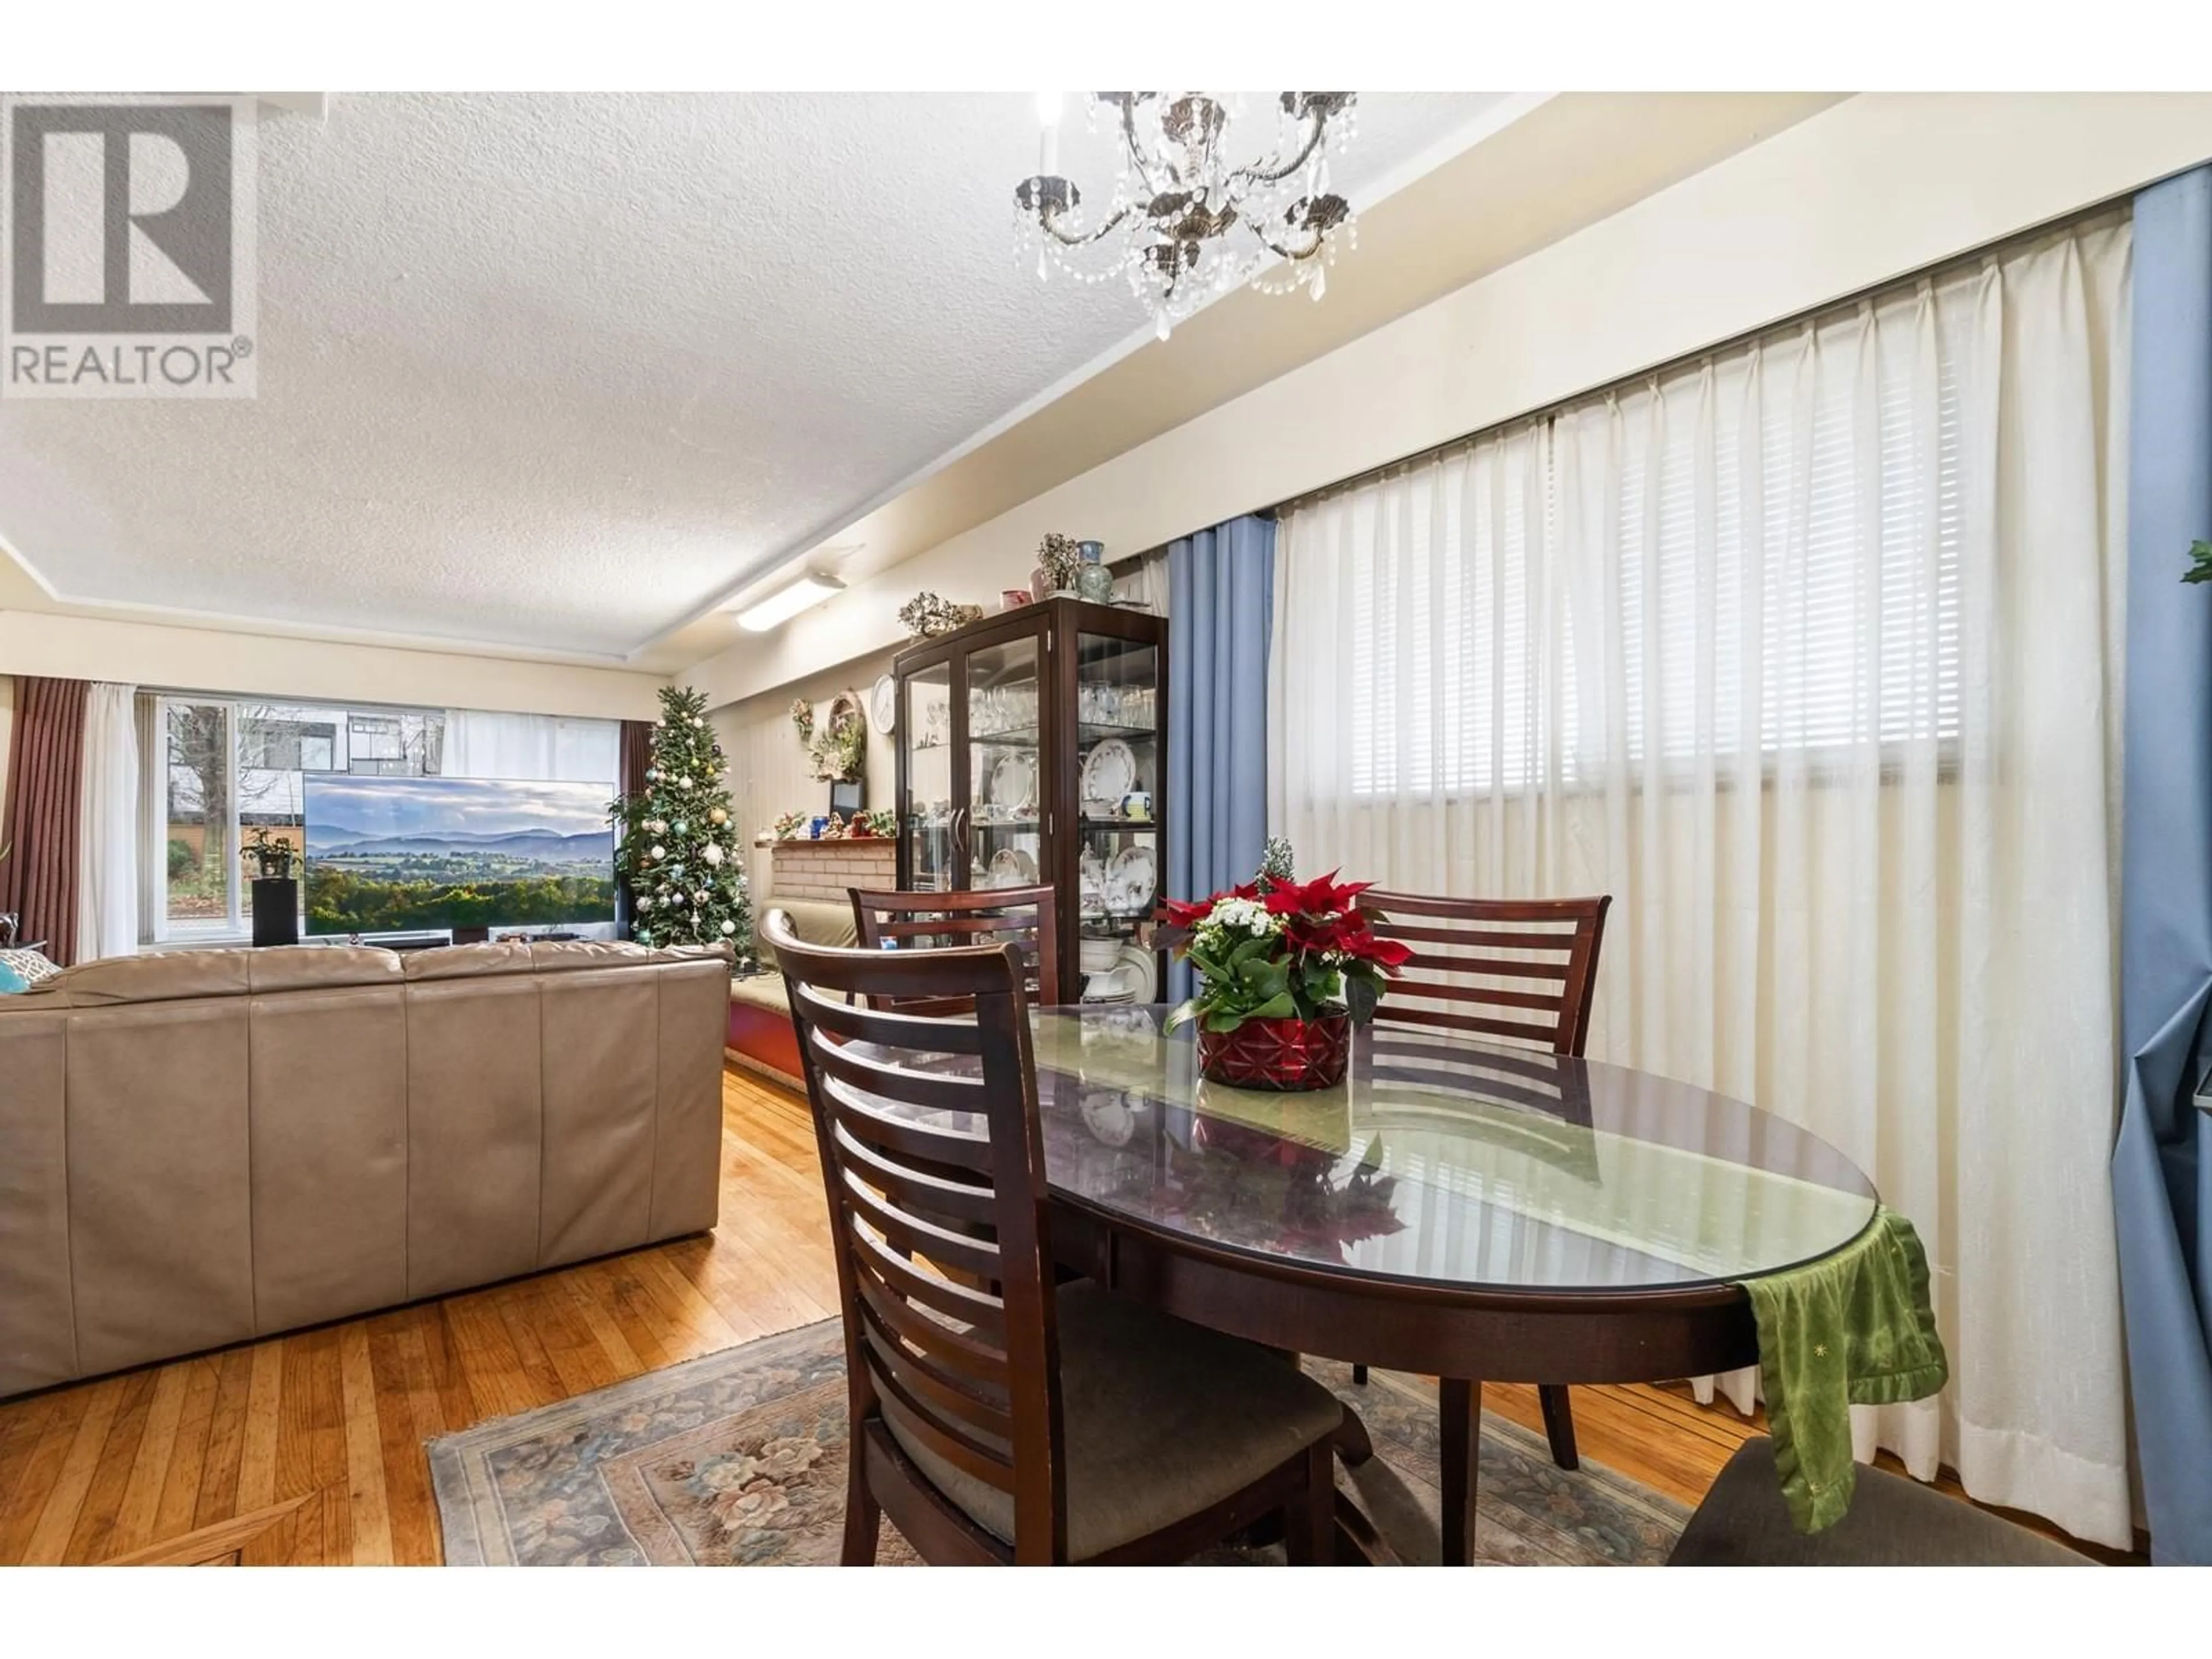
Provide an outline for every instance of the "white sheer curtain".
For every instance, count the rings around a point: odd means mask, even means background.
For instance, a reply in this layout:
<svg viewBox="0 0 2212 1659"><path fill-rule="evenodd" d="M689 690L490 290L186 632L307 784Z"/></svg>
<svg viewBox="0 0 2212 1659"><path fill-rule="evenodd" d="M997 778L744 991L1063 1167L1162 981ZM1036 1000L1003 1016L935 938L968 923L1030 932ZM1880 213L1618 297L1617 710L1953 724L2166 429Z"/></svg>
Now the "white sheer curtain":
<svg viewBox="0 0 2212 1659"><path fill-rule="evenodd" d="M140 819L138 746L134 686L94 682L87 694L79 811L77 961L134 954L139 944L138 906L140 883L137 854Z"/></svg>
<svg viewBox="0 0 2212 1659"><path fill-rule="evenodd" d="M2113 1124L2119 678L2129 227L2111 218L2081 226L1288 511L1283 521L1271 690L1271 829L1292 838L1302 867L1466 896L1613 894L1590 1053L1738 1095L1820 1133L1865 1168L1928 1243L1954 1378L1941 1401L1860 1413L1859 1455L1889 1446L1923 1478L1948 1462L1975 1496L2042 1513L2084 1539L2130 1541L2119 1309L2106 1170Z"/></svg>
<svg viewBox="0 0 2212 1659"><path fill-rule="evenodd" d="M1167 549L1157 548L1142 554L1134 569L1118 580L1115 585L1115 597L1141 601L1158 615L1167 616L1170 607L1170 583Z"/></svg>
<svg viewBox="0 0 2212 1659"><path fill-rule="evenodd" d="M452 708L447 714L441 767L444 775L495 779L605 782L612 788L619 780L619 721Z"/></svg>

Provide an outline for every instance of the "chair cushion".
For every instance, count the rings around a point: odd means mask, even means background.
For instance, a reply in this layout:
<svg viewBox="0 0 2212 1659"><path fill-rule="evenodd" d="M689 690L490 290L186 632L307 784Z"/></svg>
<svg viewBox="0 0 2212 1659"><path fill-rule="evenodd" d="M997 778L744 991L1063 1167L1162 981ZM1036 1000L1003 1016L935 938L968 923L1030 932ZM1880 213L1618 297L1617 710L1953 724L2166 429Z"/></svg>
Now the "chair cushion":
<svg viewBox="0 0 2212 1659"><path fill-rule="evenodd" d="M1058 1297L1069 1559L1086 1560L1203 1510L1237 1492L1337 1429L1343 1410L1334 1395L1274 1352L1170 1316L1086 1283L1064 1287ZM1012 1495L966 1474L908 1439L887 1419L891 1434L941 1492L983 1528L1006 1543L1014 1540Z"/></svg>
<svg viewBox="0 0 2212 1659"><path fill-rule="evenodd" d="M1783 1498L1771 1439L1763 1437L1747 1441L1735 1454L1696 1512L1669 1558L1668 1565L2088 1565L2088 1558L1914 1480L1863 1465L1856 1468L1853 1500L1843 1520L1811 1535L1796 1531Z"/></svg>

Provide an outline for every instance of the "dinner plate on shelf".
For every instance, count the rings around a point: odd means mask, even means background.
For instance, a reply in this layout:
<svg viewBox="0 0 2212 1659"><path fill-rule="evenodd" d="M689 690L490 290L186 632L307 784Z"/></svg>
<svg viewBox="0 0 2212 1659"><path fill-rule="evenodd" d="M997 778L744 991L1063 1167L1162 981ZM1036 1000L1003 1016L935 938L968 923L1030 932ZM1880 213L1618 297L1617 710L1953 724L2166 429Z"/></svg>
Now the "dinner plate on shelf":
<svg viewBox="0 0 2212 1659"><path fill-rule="evenodd" d="M1079 792L1085 802L1100 801L1117 803L1136 786L1137 770L1135 757L1127 744L1118 738L1107 738L1094 746L1085 759Z"/></svg>
<svg viewBox="0 0 2212 1659"><path fill-rule="evenodd" d="M992 805L1012 811L1035 805L1037 778L1036 761L1030 754L1018 750L1003 753L991 770L989 789Z"/></svg>
<svg viewBox="0 0 2212 1659"><path fill-rule="evenodd" d="M1109 910L1117 915L1141 914L1148 908L1157 888L1155 858L1151 846L1134 842L1121 850L1109 864L1106 872L1106 899Z"/></svg>

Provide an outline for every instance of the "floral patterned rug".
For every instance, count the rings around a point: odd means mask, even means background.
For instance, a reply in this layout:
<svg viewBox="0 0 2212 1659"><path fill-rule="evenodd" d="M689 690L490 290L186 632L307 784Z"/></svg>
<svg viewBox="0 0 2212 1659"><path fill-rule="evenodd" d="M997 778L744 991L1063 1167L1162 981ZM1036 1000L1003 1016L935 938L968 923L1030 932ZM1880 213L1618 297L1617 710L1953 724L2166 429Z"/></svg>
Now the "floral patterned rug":
<svg viewBox="0 0 2212 1659"><path fill-rule="evenodd" d="M837 1322L828 1320L434 1441L428 1452L448 1565L834 1565L840 1550L848 1441L842 1335ZM1588 1461L1574 1474L1553 1467L1542 1438L1491 1413L1483 1420L1476 1548L1486 1565L1655 1564L1663 1559L1688 1518L1681 1505ZM1309 1360L1309 1369L1361 1413L1379 1455L1340 1479L1372 1519L1397 1562L1434 1561L1439 1551L1435 1390L1416 1380L1376 1370L1365 1388L1352 1386L1347 1366ZM1258 1565L1282 1559L1278 1547L1211 1551L1204 1565ZM913 1553L887 1522L878 1559L884 1565L915 1563Z"/></svg>

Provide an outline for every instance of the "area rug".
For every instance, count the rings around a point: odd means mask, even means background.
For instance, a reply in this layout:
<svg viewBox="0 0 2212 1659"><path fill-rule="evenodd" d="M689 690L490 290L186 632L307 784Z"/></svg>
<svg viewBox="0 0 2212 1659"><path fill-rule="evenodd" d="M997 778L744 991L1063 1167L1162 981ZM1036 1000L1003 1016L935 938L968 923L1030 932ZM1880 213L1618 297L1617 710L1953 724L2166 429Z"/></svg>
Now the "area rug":
<svg viewBox="0 0 2212 1659"><path fill-rule="evenodd" d="M834 1319L745 1345L434 1441L428 1449L448 1565L834 1565L841 1540L848 1449L842 1333ZM1687 1510L1662 1495L1587 1461L1573 1474L1555 1468L1541 1437L1489 1413L1481 1435L1476 1551L1486 1565L1650 1565L1662 1560L1687 1520ZM1307 1368L1361 1413L1379 1455L1340 1479L1381 1531L1386 1564L1433 1562L1438 1555L1437 1420L1433 1385L1381 1370L1356 1388L1346 1366L1310 1360ZM1200 1565L1261 1565L1282 1559L1279 1547L1210 1551ZM884 1565L915 1563L913 1551L886 1522L878 1559Z"/></svg>

